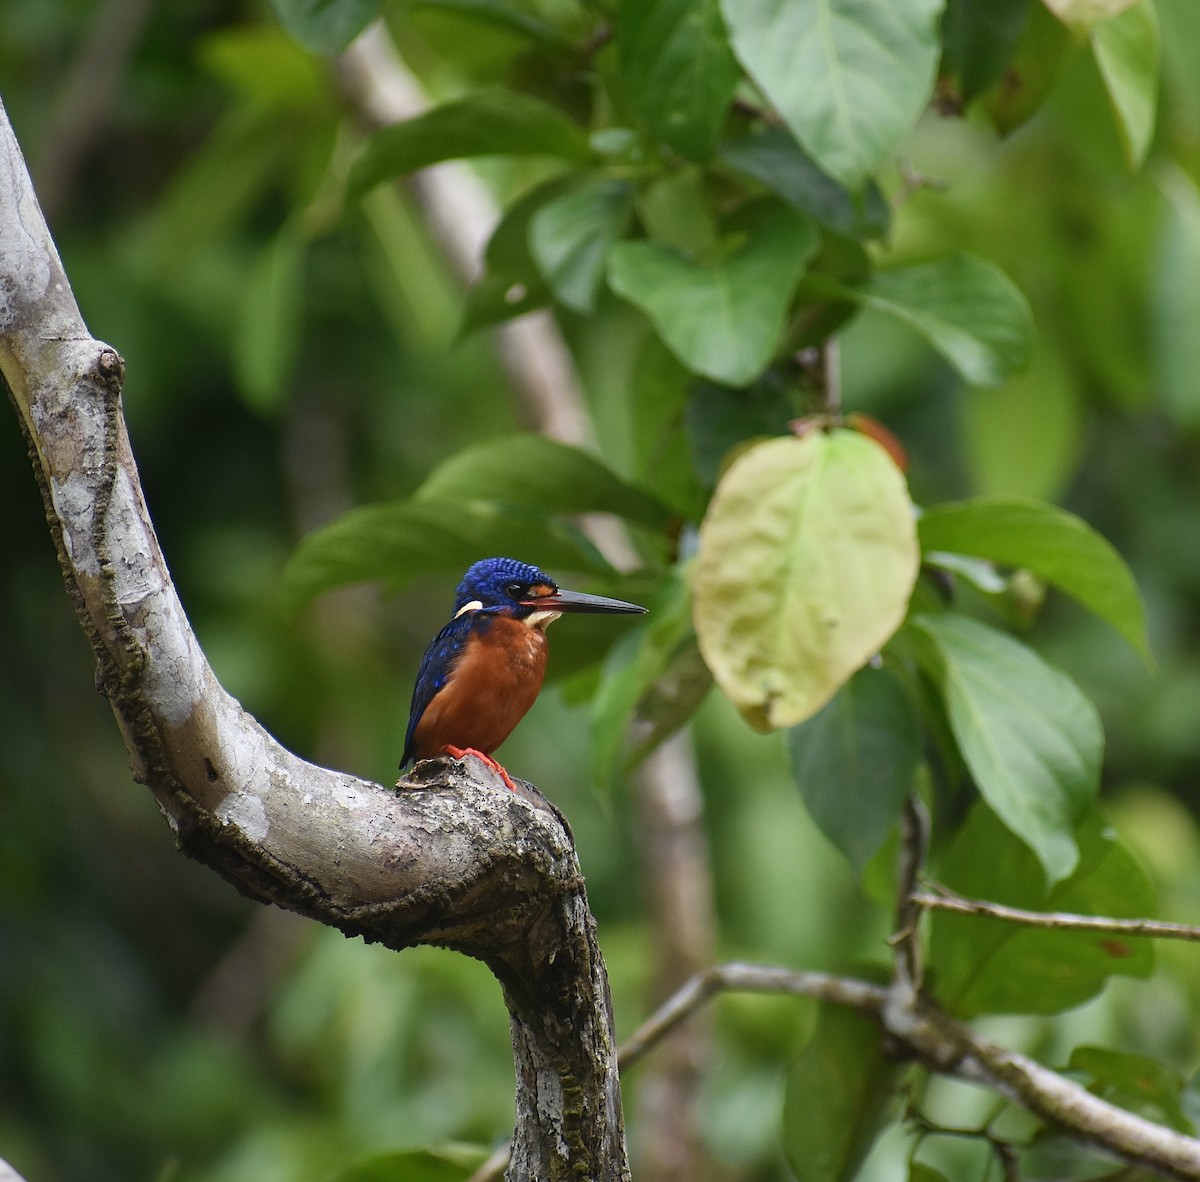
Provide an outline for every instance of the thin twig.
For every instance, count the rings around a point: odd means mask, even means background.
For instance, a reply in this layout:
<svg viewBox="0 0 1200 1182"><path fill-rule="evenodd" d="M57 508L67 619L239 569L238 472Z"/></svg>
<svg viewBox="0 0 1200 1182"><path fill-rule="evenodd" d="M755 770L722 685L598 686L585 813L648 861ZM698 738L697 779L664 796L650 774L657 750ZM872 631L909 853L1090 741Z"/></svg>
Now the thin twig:
<svg viewBox="0 0 1200 1182"><path fill-rule="evenodd" d="M824 973L733 962L711 968L693 978L655 1012L618 1050L618 1065L623 1070L633 1066L662 1038L719 993L732 991L788 994L832 1002L868 1012L878 1013L886 1001L886 989L881 985Z"/></svg>
<svg viewBox="0 0 1200 1182"><path fill-rule="evenodd" d="M912 895L911 902L919 908L990 918L1032 927L1101 932L1121 935L1176 939L1200 942L1200 927L1186 924L1137 918L1121 918L1090 916L1071 913L1030 911L992 902L962 897L940 884L927 883L933 893L919 892Z"/></svg>
<svg viewBox="0 0 1200 1182"><path fill-rule="evenodd" d="M494 1182L502 1177L509 1164L511 1153L511 1145L507 1143L496 1149L490 1157L468 1178L466 1182Z"/></svg>

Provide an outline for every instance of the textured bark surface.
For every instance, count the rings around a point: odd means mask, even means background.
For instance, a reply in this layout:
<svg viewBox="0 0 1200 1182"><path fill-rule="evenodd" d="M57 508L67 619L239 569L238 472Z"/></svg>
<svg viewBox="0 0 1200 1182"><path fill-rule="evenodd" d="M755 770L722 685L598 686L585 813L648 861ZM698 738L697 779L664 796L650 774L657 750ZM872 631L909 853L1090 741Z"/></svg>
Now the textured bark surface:
<svg viewBox="0 0 1200 1182"><path fill-rule="evenodd" d="M534 789L515 795L473 761L425 763L393 789L307 763L281 746L219 686L187 622L147 513L121 410L122 361L115 350L88 335L34 195L18 146L0 109L0 367L25 432L67 588L97 657L97 683L109 700L129 750L134 777L153 793L185 853L207 864L247 894L397 949L423 942L443 945L485 961L500 979L510 1010L517 1079L517 1125L510 1179L628 1178L606 975L569 830L560 815Z"/></svg>

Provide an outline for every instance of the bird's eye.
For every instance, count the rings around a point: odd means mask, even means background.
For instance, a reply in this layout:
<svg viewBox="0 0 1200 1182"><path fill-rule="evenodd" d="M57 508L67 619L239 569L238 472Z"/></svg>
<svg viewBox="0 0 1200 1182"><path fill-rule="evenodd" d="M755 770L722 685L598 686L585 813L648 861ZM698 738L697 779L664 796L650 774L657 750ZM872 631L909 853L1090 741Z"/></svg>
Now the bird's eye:
<svg viewBox="0 0 1200 1182"><path fill-rule="evenodd" d="M509 597L516 599L522 598L528 591L527 585L521 582L514 581L506 585L505 592Z"/></svg>

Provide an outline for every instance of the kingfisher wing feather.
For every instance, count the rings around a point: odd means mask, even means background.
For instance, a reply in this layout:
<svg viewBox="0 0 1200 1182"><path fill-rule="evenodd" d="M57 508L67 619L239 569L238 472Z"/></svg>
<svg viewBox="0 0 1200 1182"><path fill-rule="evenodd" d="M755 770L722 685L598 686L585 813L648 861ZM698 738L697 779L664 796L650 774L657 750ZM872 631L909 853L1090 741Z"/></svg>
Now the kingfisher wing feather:
<svg viewBox="0 0 1200 1182"><path fill-rule="evenodd" d="M470 616L460 616L453 619L441 629L424 653L415 682L405 740L405 745L400 767L405 767L417 756L413 748L414 733L419 722L435 696L445 687L463 656L471 628Z"/></svg>

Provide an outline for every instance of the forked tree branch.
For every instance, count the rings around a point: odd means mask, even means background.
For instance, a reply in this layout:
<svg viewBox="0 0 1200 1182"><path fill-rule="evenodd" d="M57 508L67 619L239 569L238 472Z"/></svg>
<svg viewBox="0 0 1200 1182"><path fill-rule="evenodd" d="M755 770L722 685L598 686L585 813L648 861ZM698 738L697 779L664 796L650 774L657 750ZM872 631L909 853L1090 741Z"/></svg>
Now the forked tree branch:
<svg viewBox="0 0 1200 1182"><path fill-rule="evenodd" d="M0 106L0 368L24 430L67 588L97 658L97 678L122 730L135 778L152 792L184 852L213 868L247 894L396 949L422 943L440 944L485 961L500 980L510 1013L517 1078L517 1123L510 1179L628 1179L607 980L570 834L560 815L532 789L516 796L473 764L426 763L394 789L307 763L282 747L216 681L176 595L143 499L120 405L124 364L116 351L88 334L42 215L8 119Z"/></svg>

